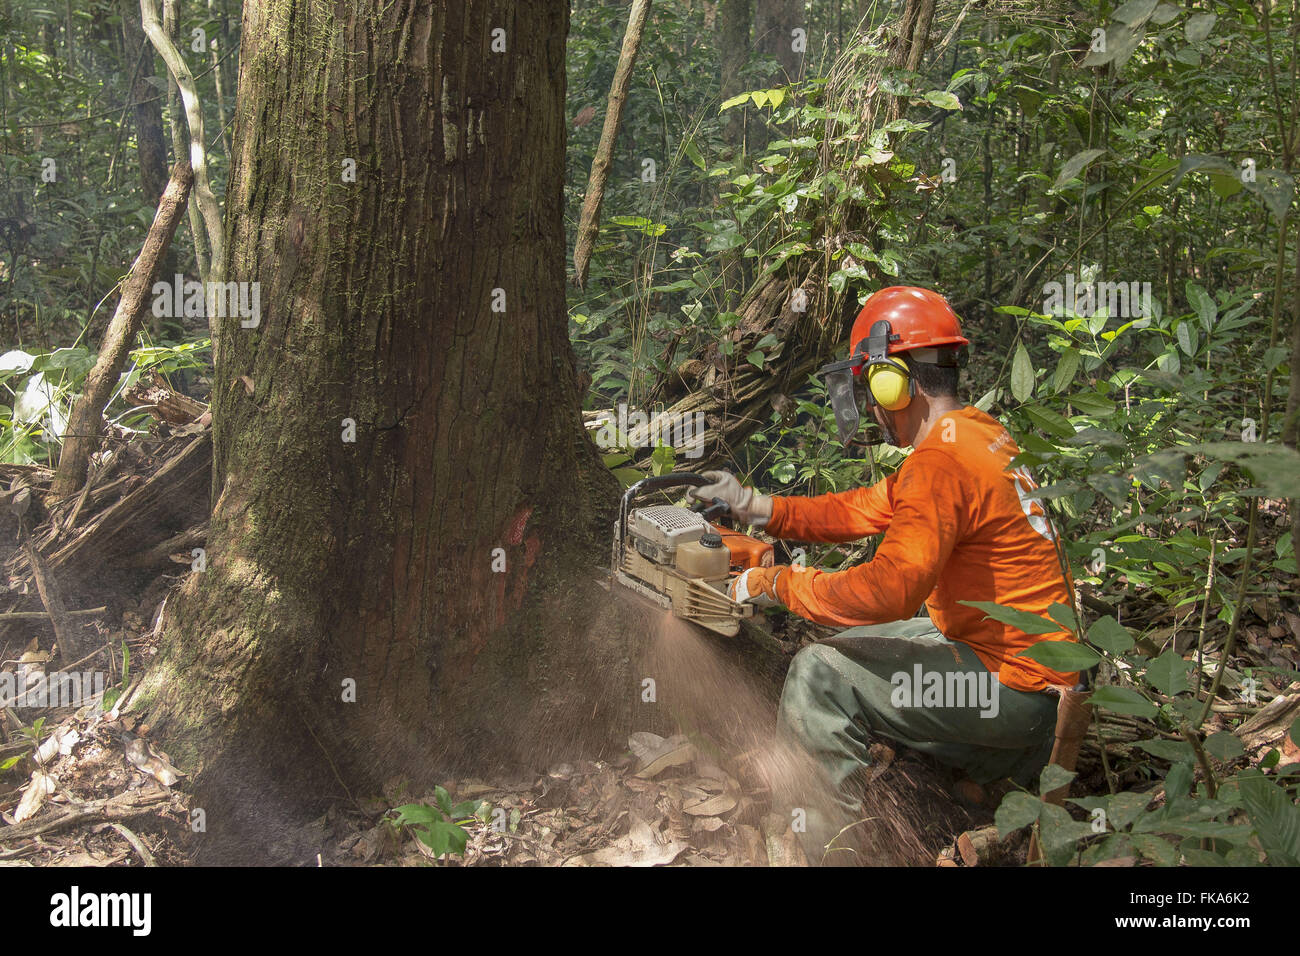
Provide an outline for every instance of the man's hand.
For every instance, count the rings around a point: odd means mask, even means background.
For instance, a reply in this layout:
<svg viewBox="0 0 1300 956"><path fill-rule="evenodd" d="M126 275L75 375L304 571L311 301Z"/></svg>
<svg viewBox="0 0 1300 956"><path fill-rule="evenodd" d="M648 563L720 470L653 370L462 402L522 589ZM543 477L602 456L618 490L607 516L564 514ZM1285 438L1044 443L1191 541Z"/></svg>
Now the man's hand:
<svg viewBox="0 0 1300 956"><path fill-rule="evenodd" d="M760 527L766 524L772 516L773 505L771 497L757 493L755 489L743 487L733 475L725 471L707 471L702 474L713 483L697 488L690 488L687 493L688 499L709 504L716 498L726 502L735 518L744 523Z"/></svg>
<svg viewBox="0 0 1300 956"><path fill-rule="evenodd" d="M739 603L749 602L759 606L768 606L781 603L775 587L777 579L784 570L785 566L749 568L731 580L728 590L729 597Z"/></svg>

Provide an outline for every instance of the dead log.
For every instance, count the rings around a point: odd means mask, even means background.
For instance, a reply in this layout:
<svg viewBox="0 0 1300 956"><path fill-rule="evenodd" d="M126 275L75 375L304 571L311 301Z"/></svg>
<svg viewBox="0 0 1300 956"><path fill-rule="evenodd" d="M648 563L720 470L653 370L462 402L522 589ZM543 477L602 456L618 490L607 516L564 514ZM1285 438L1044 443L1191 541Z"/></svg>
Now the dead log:
<svg viewBox="0 0 1300 956"><path fill-rule="evenodd" d="M1012 845L1001 840L995 825L989 825L973 830L966 831L959 835L956 846L964 864L969 867L1000 865L1008 862L1012 855Z"/></svg>
<svg viewBox="0 0 1300 956"><path fill-rule="evenodd" d="M174 168L143 246L122 288L121 298L107 329L95 364L87 376L83 391L74 404L70 414L59 464L49 492L55 498L62 498L77 492L86 480L90 456L98 447L103 426L102 417L150 304L150 297L156 274L186 206L193 178L190 164L182 159Z"/></svg>
<svg viewBox="0 0 1300 956"><path fill-rule="evenodd" d="M173 425L186 425L197 421L209 410L206 404L173 389L158 374L152 373L149 383L138 382L124 393L126 400L142 410L148 411L160 420Z"/></svg>
<svg viewBox="0 0 1300 956"><path fill-rule="evenodd" d="M1286 751L1288 734L1291 726L1300 714L1300 682L1293 682L1284 693L1276 697L1266 706L1236 729L1234 733L1240 738L1247 753L1255 754L1273 748ZM1295 744L1291 744L1291 752L1296 752Z"/></svg>
<svg viewBox="0 0 1300 956"><path fill-rule="evenodd" d="M199 526L208 519L212 456L211 434L206 431L191 439L187 445L124 497L95 516L76 537L69 540L46 558L49 568L76 582L78 587L90 590L108 585L108 573L115 566L125 569L133 569L133 560L143 555L172 553L160 550L159 545L170 545L177 535ZM31 570L25 556L21 555L12 560L11 573L23 574Z"/></svg>

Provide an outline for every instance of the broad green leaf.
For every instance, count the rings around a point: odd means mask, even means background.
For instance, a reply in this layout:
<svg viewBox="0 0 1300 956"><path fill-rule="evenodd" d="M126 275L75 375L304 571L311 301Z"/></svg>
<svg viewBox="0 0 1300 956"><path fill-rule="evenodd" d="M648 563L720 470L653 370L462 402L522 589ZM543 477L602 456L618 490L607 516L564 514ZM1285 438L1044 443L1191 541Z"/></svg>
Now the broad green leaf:
<svg viewBox="0 0 1300 956"><path fill-rule="evenodd" d="M1144 22L1152 16L1158 6L1158 0L1128 0L1113 12L1112 17L1116 20L1134 26Z"/></svg>
<svg viewBox="0 0 1300 956"><path fill-rule="evenodd" d="M1118 713L1150 718L1155 716L1159 708L1135 690L1108 685L1095 689L1090 700L1093 705Z"/></svg>
<svg viewBox="0 0 1300 956"><path fill-rule="evenodd" d="M1043 640L1020 652L1017 656L1029 658L1052 670L1062 673L1086 670L1097 664L1101 657L1089 647L1070 640Z"/></svg>
<svg viewBox="0 0 1300 956"><path fill-rule="evenodd" d="M1012 791L1003 798L995 814L995 825L1001 838L1005 839L1009 834L1037 821L1045 804L1037 797L1021 791Z"/></svg>
<svg viewBox="0 0 1300 956"><path fill-rule="evenodd" d="M1029 635L1036 635L1056 633L1062 630L1061 626L1056 622L1029 612L991 602L960 601L959 603L981 610L990 618L1016 628Z"/></svg>
<svg viewBox="0 0 1300 956"><path fill-rule="evenodd" d="M1011 370L1010 385L1012 393L1016 400L1023 403L1032 396L1035 382L1035 375L1032 363L1027 350L1023 343L1019 343L1014 356Z"/></svg>
<svg viewBox="0 0 1300 956"><path fill-rule="evenodd" d="M421 825L444 819L438 810L433 807L423 804L409 804L394 808L398 814L396 821L398 824Z"/></svg>
<svg viewBox="0 0 1300 956"><path fill-rule="evenodd" d="M1053 390L1058 394L1064 391L1073 382L1081 362L1081 357L1078 349L1070 348L1062 354L1053 376L1052 383Z"/></svg>
<svg viewBox="0 0 1300 956"><path fill-rule="evenodd" d="M1160 3L1151 18L1153 22L1163 25L1173 21L1183 12L1178 6L1168 3Z"/></svg>
<svg viewBox="0 0 1300 956"><path fill-rule="evenodd" d="M1217 307L1211 296L1202 288L1189 280L1185 286L1186 296L1196 313L1205 332L1209 333L1213 328L1217 315Z"/></svg>
<svg viewBox="0 0 1300 956"><path fill-rule="evenodd" d="M1218 759L1226 762L1244 754L1244 747L1241 740L1234 734L1222 731L1211 735L1204 740L1203 747L1206 752Z"/></svg>
<svg viewBox="0 0 1300 956"><path fill-rule="evenodd" d="M1057 764L1049 763L1040 774L1039 787L1040 794L1045 795L1073 781L1078 776L1076 772L1067 770Z"/></svg>
<svg viewBox="0 0 1300 956"><path fill-rule="evenodd" d="M438 807L446 814L450 815L451 809L451 805L450 796L447 790L441 786L434 786L434 794Z"/></svg>
<svg viewBox="0 0 1300 956"><path fill-rule="evenodd" d="M1146 678L1158 691L1168 696L1173 696L1189 688L1187 676L1190 665L1172 648L1150 662L1146 671Z"/></svg>
<svg viewBox="0 0 1300 956"><path fill-rule="evenodd" d="M1054 602L1049 606L1048 613L1051 618L1059 623L1066 629L1076 633L1080 629L1074 609L1064 604Z"/></svg>
<svg viewBox="0 0 1300 956"><path fill-rule="evenodd" d="M439 819L425 826L416 828L417 837L429 847L435 855L452 854L464 854L468 839L468 833L458 825Z"/></svg>
<svg viewBox="0 0 1300 956"><path fill-rule="evenodd" d="M1196 43L1204 41L1210 33L1218 16L1214 13L1201 13L1190 15L1185 23L1185 35L1189 43Z"/></svg>
<svg viewBox="0 0 1300 956"><path fill-rule="evenodd" d="M1178 865L1179 857L1177 849L1167 841L1155 835L1143 833L1131 835L1132 842L1142 855L1161 866L1172 867Z"/></svg>
<svg viewBox="0 0 1300 956"><path fill-rule="evenodd" d="M1112 616L1106 616L1093 623L1088 630L1088 638L1089 642L1116 656L1124 654L1134 646L1135 642L1130 632Z"/></svg>
<svg viewBox="0 0 1300 956"><path fill-rule="evenodd" d="M1246 190L1253 193L1262 201L1272 214L1275 220L1280 223L1285 219L1291 205L1294 191L1294 178L1281 170L1271 169L1257 170L1255 180L1242 184Z"/></svg>
<svg viewBox="0 0 1300 956"><path fill-rule="evenodd" d="M720 106L719 112L744 104L750 99L750 92L745 92L727 99Z"/></svg>
<svg viewBox="0 0 1300 956"><path fill-rule="evenodd" d="M1095 416L1108 416L1113 414L1116 409L1115 402L1097 392L1087 392L1072 395L1067 398L1068 403L1084 414Z"/></svg>
<svg viewBox="0 0 1300 956"><path fill-rule="evenodd" d="M929 91L924 96L925 101L935 106L948 110L961 110L962 106L957 96L950 92L942 91Z"/></svg>
<svg viewBox="0 0 1300 956"><path fill-rule="evenodd" d="M1194 759L1194 754L1190 745L1184 740L1151 739L1137 741L1136 746L1157 757L1173 763Z"/></svg>
<svg viewBox="0 0 1300 956"><path fill-rule="evenodd" d="M1181 159L1171 186L1177 186L1184 176L1191 172L1204 169L1209 169L1235 176L1238 172L1229 162L1221 157L1203 154L1190 154Z"/></svg>
<svg viewBox="0 0 1300 956"><path fill-rule="evenodd" d="M1079 152L1072 156L1063 166L1060 174L1054 184L1053 188L1059 190L1078 176L1087 165L1106 152L1102 149L1088 149Z"/></svg>
<svg viewBox="0 0 1300 956"><path fill-rule="evenodd" d="M1243 804L1258 835L1260 843L1274 865L1300 866L1300 811L1287 792L1257 770L1243 771L1237 778Z"/></svg>
<svg viewBox="0 0 1300 956"><path fill-rule="evenodd" d="M1040 405L1025 405L1023 411L1033 420L1035 424L1059 438L1068 438L1075 436L1075 430L1066 418L1053 410Z"/></svg>

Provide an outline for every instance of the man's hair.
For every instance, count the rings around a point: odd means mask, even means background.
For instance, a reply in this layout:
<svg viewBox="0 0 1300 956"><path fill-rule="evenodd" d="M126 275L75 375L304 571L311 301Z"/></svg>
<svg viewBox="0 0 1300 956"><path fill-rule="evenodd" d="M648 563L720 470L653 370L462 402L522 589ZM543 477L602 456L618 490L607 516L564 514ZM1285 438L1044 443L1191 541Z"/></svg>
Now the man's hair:
<svg viewBox="0 0 1300 956"><path fill-rule="evenodd" d="M951 366L941 366L929 363L911 362L912 375L917 387L927 395L933 397L942 397L957 398L957 388L959 380L959 368Z"/></svg>

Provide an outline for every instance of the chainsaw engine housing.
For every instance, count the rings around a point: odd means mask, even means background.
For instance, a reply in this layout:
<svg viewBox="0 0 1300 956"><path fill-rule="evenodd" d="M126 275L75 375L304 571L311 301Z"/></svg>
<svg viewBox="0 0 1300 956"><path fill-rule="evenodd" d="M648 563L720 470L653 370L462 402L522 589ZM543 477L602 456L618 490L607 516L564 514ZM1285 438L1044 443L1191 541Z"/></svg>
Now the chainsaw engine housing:
<svg viewBox="0 0 1300 956"><path fill-rule="evenodd" d="M650 506L633 510L628 516L620 554L620 525L615 525L613 547L615 578L621 584L660 606L671 609L674 615L726 636L733 636L739 631L740 621L754 614L754 605L733 601L726 593L731 574L748 567L772 564L772 547L749 536L723 528L716 528L698 514L684 508L669 506ZM685 542L697 542L707 532L720 535L728 553L728 573L708 578L692 577L677 567L678 550Z"/></svg>

